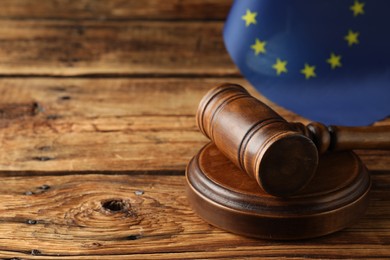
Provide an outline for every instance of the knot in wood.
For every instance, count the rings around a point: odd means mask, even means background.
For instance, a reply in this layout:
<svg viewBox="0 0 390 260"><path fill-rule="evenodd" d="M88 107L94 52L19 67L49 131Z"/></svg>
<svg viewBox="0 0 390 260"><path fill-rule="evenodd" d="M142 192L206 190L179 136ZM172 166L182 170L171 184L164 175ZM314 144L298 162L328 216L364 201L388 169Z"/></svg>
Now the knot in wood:
<svg viewBox="0 0 390 260"><path fill-rule="evenodd" d="M106 210L110 211L111 212L122 212L127 211L129 207L128 203L127 203L121 199L109 199L111 200L103 201L102 203L102 207Z"/></svg>

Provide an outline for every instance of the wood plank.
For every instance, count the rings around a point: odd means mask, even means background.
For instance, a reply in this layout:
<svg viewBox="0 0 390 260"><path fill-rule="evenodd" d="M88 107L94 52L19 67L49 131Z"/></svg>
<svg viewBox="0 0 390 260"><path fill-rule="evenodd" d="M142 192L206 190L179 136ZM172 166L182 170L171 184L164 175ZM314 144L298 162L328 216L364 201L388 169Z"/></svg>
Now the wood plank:
<svg viewBox="0 0 390 260"><path fill-rule="evenodd" d="M4 120L19 120L27 117L31 119L38 116L48 119L60 120L69 117L81 117L98 120L100 118L112 117L112 119L129 116L194 116L199 102L209 89L226 82L236 83L242 85L253 95L270 106L281 115L291 121L309 122L308 120L278 106L259 94L245 79L228 77L220 78L130 78L123 77L111 78L54 78L46 77L6 78L2 77L0 81L1 111L0 118Z"/></svg>
<svg viewBox="0 0 390 260"><path fill-rule="evenodd" d="M0 172L19 171L28 171L34 174L49 172L78 171L121 171L132 172L155 171L178 171L182 173L191 157L208 141L197 129L194 117L199 101L209 88L222 81L218 78L194 79L169 78L163 79L88 79L18 78L0 79L0 93L2 100L0 107ZM390 170L389 152L382 151L368 152L359 152L370 170ZM266 102L289 121L308 121L277 106L256 94L261 99ZM236 82L245 86L253 93L255 93L248 83L242 79L226 78L226 81Z"/></svg>
<svg viewBox="0 0 390 260"><path fill-rule="evenodd" d="M9 79L1 81L0 94L8 103L1 104L3 120L0 121L1 131L0 170L44 171L73 170L88 171L92 170L107 171L183 170L188 161L207 140L196 129L194 115L198 101L212 84L212 80L158 79L154 80L136 79L63 79L21 79Z"/></svg>
<svg viewBox="0 0 390 260"><path fill-rule="evenodd" d="M1 0L0 19L59 19L82 20L86 19L101 20L110 20L114 19L127 20L137 19L144 20L152 20L156 19L165 20L196 20L200 19L204 20L213 19L225 19L232 2L231 0L200 0L192 1L170 0L146 0L140 1L132 0L128 1L118 0L84 0L78 1L56 0L42 0L38 1L20 0Z"/></svg>
<svg viewBox="0 0 390 260"><path fill-rule="evenodd" d="M5 257L27 257L35 254L38 260L61 255L64 259L69 256L88 258L94 256L110 258L113 253L117 258L126 257L134 259L146 256L175 259L182 258L203 258L214 257L231 258L254 257L297 257L330 258L353 257L362 258L379 257L383 258L390 257L390 190L378 188L377 182L390 186L390 175L383 175L378 179L374 176L374 188L371 205L366 216L346 230L321 238L304 241L277 242L246 238L227 233L209 225L195 215L189 207L184 190L185 181L183 176L175 176L127 175L104 175L93 174L87 175L12 177L1 177L0 196L0 234L0 256Z"/></svg>
<svg viewBox="0 0 390 260"><path fill-rule="evenodd" d="M152 76L157 74L168 75L238 75L238 71L231 61L225 49L222 38L222 32L223 22L144 22L132 21L128 22L72 21L29 21L7 20L1 21L0 32L0 75L56 75L60 76L101 74L118 75L133 75Z"/></svg>

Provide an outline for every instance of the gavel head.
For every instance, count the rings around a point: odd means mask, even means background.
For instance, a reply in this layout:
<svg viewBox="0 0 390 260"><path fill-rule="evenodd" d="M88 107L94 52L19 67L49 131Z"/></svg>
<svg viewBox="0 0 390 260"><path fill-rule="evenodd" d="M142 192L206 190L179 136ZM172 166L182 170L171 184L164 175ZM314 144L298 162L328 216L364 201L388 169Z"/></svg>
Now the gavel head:
<svg viewBox="0 0 390 260"><path fill-rule="evenodd" d="M283 197L291 196L306 186L314 175L318 164L318 152L314 143L307 137L298 131L270 108L252 96L241 86L232 84L224 84L209 91L200 102L196 117L198 126L205 136L211 139L222 153L250 176L255 178L264 191L272 195Z"/></svg>

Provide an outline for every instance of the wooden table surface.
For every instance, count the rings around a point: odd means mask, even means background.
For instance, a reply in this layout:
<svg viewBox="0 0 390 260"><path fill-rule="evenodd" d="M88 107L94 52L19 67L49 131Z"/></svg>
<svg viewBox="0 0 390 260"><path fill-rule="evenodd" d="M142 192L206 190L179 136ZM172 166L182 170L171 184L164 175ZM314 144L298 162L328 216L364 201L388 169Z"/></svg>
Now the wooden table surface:
<svg viewBox="0 0 390 260"><path fill-rule="evenodd" d="M128 0L81 0L77 1L57 0L1 0L0 8L0 257L7 259L125 259L252 258L390 258L390 152L380 151L371 152L357 151L372 172L373 186L371 204L365 216L346 230L319 239L283 242L250 239L222 231L207 224L193 213L186 199L184 171L189 159L208 141L196 128L194 117L198 102L208 89L222 82L236 82L254 91L241 76L224 49L221 33L224 20L231 4L229 0ZM307 121L266 101L289 120ZM376 124L390 124L389 120Z"/></svg>

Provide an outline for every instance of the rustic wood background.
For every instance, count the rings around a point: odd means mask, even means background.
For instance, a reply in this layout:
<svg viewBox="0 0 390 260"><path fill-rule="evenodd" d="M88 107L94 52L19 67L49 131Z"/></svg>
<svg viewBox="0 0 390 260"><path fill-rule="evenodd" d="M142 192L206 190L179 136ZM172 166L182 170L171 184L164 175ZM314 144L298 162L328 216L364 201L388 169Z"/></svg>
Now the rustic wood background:
<svg viewBox="0 0 390 260"><path fill-rule="evenodd" d="M303 241L277 242L245 238L224 232L205 223L191 211L184 193L184 172L187 162L208 141L196 128L194 117L198 102L209 88L222 82L236 82L254 91L240 75L225 51L221 35L224 20L232 2L228 0L78 0L1 0L0 8L0 257L7 259L129 259L246 258L250 257L271 258L390 258L390 151L358 152L372 172L373 182L372 202L366 216L346 230L321 238ZM261 98L290 120L307 121L276 106L257 94ZM388 119L377 124L390 124Z"/></svg>

